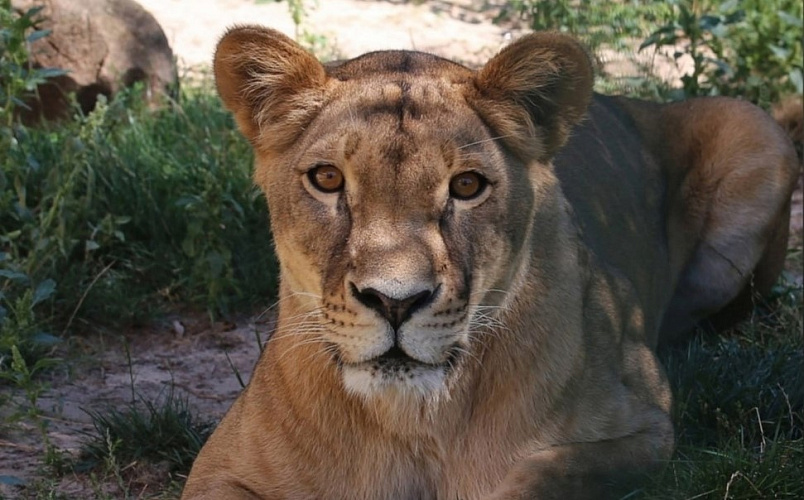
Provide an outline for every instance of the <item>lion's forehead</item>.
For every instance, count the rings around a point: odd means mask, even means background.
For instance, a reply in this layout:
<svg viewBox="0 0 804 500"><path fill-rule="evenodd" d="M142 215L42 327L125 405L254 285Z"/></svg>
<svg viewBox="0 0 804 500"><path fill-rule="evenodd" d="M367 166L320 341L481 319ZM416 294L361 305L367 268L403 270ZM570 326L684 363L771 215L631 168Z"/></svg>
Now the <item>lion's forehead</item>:
<svg viewBox="0 0 804 500"><path fill-rule="evenodd" d="M337 114L350 121L362 121L372 123L389 119L402 131L407 127L416 124L423 126L431 125L440 128L450 125L460 125L459 117L471 113L471 109L467 104L464 96L467 91L467 84L442 77L423 77L419 75L393 74L378 75L367 79L333 83L334 87L330 89L330 99L327 106L333 114Z"/></svg>
<svg viewBox="0 0 804 500"><path fill-rule="evenodd" d="M457 85L447 79L433 78L412 78L408 75L386 75L367 81L342 83L351 88L343 89L328 105L322 114L320 122L320 134L312 134L317 143L309 146L320 157L324 157L345 168L353 183L378 189L388 197L390 190L412 192L432 192L441 186L452 170L470 164L480 164L486 159L484 146L489 134L482 121L466 103Z"/></svg>

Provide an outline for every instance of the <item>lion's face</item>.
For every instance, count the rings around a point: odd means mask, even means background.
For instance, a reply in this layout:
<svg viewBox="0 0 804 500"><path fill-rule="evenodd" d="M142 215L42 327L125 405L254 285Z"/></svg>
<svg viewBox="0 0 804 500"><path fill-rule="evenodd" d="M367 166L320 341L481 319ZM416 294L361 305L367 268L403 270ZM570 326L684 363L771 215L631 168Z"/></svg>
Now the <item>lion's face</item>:
<svg viewBox="0 0 804 500"><path fill-rule="evenodd" d="M425 54L401 52L374 53L326 69L279 34L244 28L222 40L216 59L216 74L219 90L257 154L255 179L267 196L284 287L307 307L298 317L287 319L281 334L298 336L298 343L317 342L338 364L346 390L368 397L396 393L426 396L439 392L483 340L483 326L494 321L530 253L521 251L538 223L540 188L555 183L548 159L565 138L567 125L557 118L538 124L529 105L546 114L567 96L530 94L517 86L542 82L541 92L559 82L538 74L520 75L520 54L504 52L479 72ZM541 60L557 72L556 53L546 50ZM580 114L589 96L578 97Z"/></svg>
<svg viewBox="0 0 804 500"><path fill-rule="evenodd" d="M501 305L525 236L521 229L533 210L534 199L527 168L512 169L496 138L467 104L459 104L461 83L433 80L410 82L394 77L341 83L344 99L334 100L316 117L279 167L263 166L258 178L267 193L279 254L291 291L311 297L312 313L298 320L297 333L316 332L340 363L346 388L361 394L373 394L392 387L424 394L440 389L451 370L457 367L473 341L482 341L480 328L494 307Z"/></svg>

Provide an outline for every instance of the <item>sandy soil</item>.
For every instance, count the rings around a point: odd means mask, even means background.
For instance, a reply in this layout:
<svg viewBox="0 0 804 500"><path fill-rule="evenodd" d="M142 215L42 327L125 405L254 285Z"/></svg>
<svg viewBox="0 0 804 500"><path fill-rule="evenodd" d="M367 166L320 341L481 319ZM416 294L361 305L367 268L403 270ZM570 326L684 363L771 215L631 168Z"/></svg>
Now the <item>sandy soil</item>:
<svg viewBox="0 0 804 500"><path fill-rule="evenodd" d="M141 330L110 332L75 342L69 354L71 361L48 379L50 387L41 397L38 404L49 422L48 433L53 444L69 453L75 453L92 425L86 411L125 406L136 396L153 401L172 386L205 418L219 419L241 389L235 371L247 380L260 352L257 337L268 338L272 321L249 318L233 323L212 323L198 316L178 314ZM390 48L410 48L425 50L473 64L481 62L517 33L491 24L497 2L480 2L476 0L431 1L420 5L399 0L319 0L319 7L311 11L305 27L312 33L323 35L337 57L353 56L371 50ZM266 24L293 36L295 31L285 3L254 0L139 0L162 25L183 69L208 66L217 40L229 25L251 23ZM41 441L34 426L0 428L0 476L11 476L34 486L38 482L56 481L56 490L68 498L92 498L99 487L114 497L122 496L119 489L108 481L102 485L88 476L72 476L54 479L41 472ZM158 491L162 477L139 477L129 480L134 499ZM28 498L31 494L0 481L0 498ZM794 220L794 235L801 242L801 196L799 191ZM10 404L0 410L0 421L14 409ZM492 6L483 12L472 7L482 3Z"/></svg>
<svg viewBox="0 0 804 500"><path fill-rule="evenodd" d="M477 63L496 51L510 35L507 30L493 25L487 21L498 11L492 6L501 2L485 2L493 5L482 12L472 7L483 2L469 0L431 1L417 5L413 2L365 0L319 0L317 8L310 0L311 8L304 25L309 32L324 36L339 56L352 57L372 50L391 49L417 49L436 53L443 56ZM155 16L162 26L181 64L190 66L210 64L215 44L227 27L238 24L260 24L277 29L290 36L295 36L295 28L285 2L246 0L140 0L141 4Z"/></svg>

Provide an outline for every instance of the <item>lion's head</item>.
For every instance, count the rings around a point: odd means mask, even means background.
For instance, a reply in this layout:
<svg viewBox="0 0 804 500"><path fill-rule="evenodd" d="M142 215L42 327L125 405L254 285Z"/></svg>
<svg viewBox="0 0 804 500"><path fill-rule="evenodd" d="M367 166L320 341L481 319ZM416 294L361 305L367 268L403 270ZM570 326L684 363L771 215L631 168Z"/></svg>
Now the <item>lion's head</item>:
<svg viewBox="0 0 804 500"><path fill-rule="evenodd" d="M318 342L339 365L347 391L369 397L391 392L426 396L439 393L483 339L483 326L495 319L494 308L504 307L533 256L528 244L532 238L550 239L556 225L550 223L558 207L549 160L584 113L591 94L592 75L587 55L574 40L553 33L530 36L510 45L478 71L426 54L397 51L375 52L341 64L323 65L288 38L272 30L247 26L230 30L221 41L214 61L218 90L256 152L255 180L267 196L281 269L283 293L305 305L301 313L284 325L283 335L296 335L299 343Z"/></svg>

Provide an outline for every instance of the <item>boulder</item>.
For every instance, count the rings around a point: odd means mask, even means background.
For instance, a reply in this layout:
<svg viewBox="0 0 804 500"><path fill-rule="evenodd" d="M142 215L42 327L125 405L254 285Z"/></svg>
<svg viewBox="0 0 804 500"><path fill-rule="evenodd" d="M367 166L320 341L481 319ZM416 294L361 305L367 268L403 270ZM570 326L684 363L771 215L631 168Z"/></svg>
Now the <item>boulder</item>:
<svg viewBox="0 0 804 500"><path fill-rule="evenodd" d="M67 95L73 91L83 112L92 110L100 93L110 98L123 88L142 81L149 103L156 103L160 94L175 94L178 84L177 70L172 50L162 29L154 17L134 0L11 0L12 8L22 13L35 6L44 6L37 16L36 29L50 29L52 33L31 43L28 57L34 67L60 68L69 71L66 75L56 77L38 88L39 101L31 103L32 111L23 113L23 121L31 123L39 118L52 119L68 116L70 111Z"/></svg>

